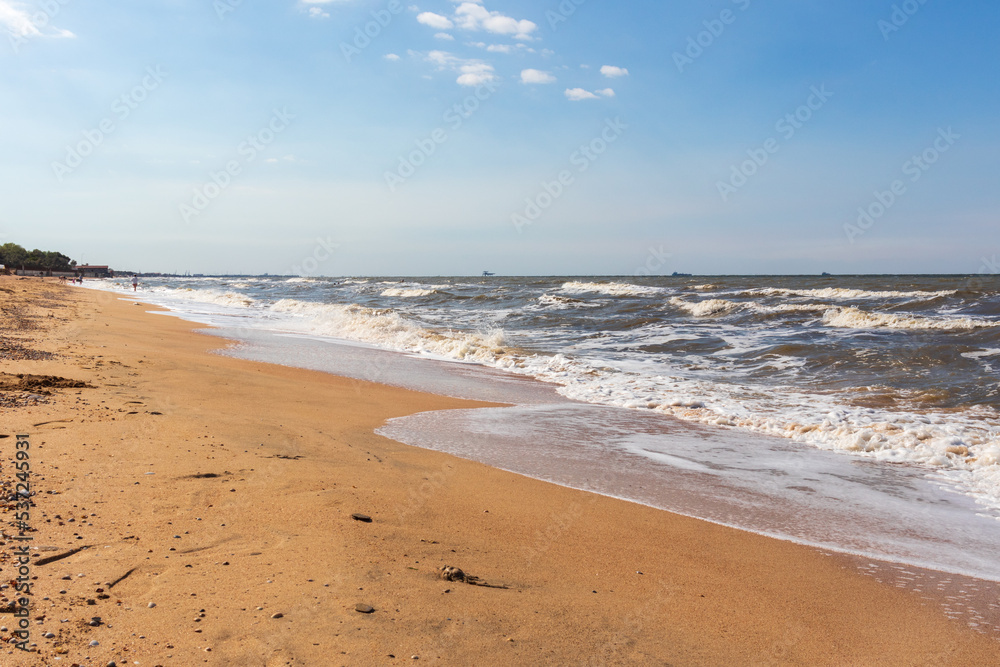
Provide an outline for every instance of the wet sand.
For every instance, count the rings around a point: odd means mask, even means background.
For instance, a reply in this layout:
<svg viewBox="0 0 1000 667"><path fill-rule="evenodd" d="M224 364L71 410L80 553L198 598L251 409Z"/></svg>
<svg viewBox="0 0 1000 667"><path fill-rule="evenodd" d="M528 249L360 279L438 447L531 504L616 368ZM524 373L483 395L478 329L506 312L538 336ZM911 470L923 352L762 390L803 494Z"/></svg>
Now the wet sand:
<svg viewBox="0 0 1000 667"><path fill-rule="evenodd" d="M948 614L927 595L861 574L851 561L805 547L519 476L444 454L405 446L374 434L386 419L422 411L485 405L212 354L224 341L192 331L196 327L119 296L33 279L0 278L4 323L0 335L0 373L58 377L87 387L33 385L0 392L0 477L13 481L14 434L27 433L31 444L33 596L29 629L37 654L0 646L0 663L14 665L195 665L336 665L421 664L710 665L1000 665L1000 643ZM13 504L6 503L1 569L13 579ZM455 566L487 586L440 579L442 566ZM16 617L0 614L9 637ZM65 558L37 564L84 546Z"/></svg>

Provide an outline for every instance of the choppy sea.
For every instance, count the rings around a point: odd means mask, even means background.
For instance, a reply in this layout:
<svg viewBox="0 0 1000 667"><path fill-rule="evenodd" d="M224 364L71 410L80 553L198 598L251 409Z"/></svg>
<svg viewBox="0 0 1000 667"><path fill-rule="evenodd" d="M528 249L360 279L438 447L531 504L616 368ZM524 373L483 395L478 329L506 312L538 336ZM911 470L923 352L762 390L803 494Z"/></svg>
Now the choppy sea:
<svg viewBox="0 0 1000 667"><path fill-rule="evenodd" d="M224 353L462 397L505 403L511 407L427 413L390 421L379 432L396 440L469 458L523 474L797 542L941 571L1000 580L1000 276L972 276L676 277L290 278L284 277L144 278L136 294L127 280L90 281L89 287L126 292L123 296L165 306L179 316L216 327L213 332L238 343Z"/></svg>

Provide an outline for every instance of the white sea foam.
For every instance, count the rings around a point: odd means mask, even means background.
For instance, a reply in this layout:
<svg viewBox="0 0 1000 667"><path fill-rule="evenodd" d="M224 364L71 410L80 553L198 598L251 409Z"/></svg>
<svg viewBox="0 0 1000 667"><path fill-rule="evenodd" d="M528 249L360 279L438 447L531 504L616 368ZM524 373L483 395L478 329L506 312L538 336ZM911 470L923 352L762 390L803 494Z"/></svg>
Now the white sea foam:
<svg viewBox="0 0 1000 667"><path fill-rule="evenodd" d="M303 318L298 324L302 332L369 343L401 351L430 354L452 359L492 365L506 354L503 330L498 330L470 333L451 331L431 331L404 318L394 311L386 309L373 309L355 305L311 303L293 299L283 299L270 306L271 312Z"/></svg>
<svg viewBox="0 0 1000 667"><path fill-rule="evenodd" d="M427 296L435 293L435 289L401 288L387 288L381 292L381 296L405 298L409 298Z"/></svg>
<svg viewBox="0 0 1000 667"><path fill-rule="evenodd" d="M680 297L671 297L668 303L687 312L696 317L716 317L740 311L746 311L763 314L821 311L827 310L828 306L817 304L788 304L766 305L753 301L739 302L722 299L707 299L700 301L687 301Z"/></svg>
<svg viewBox="0 0 1000 667"><path fill-rule="evenodd" d="M223 291L208 289L156 287L144 290L143 295L185 301L239 308L249 308L260 305L254 298L234 291Z"/></svg>
<svg viewBox="0 0 1000 667"><path fill-rule="evenodd" d="M863 311L855 307L829 309L824 315L824 324L834 327L857 329L887 328L892 329L919 329L966 330L1000 326L1000 321L976 319L964 317L925 317L902 313L880 313Z"/></svg>
<svg viewBox="0 0 1000 667"><path fill-rule="evenodd" d="M823 323L831 327L855 329L873 329L877 328L904 329L968 330L980 328L1000 327L1000 321L959 317L926 317L906 313L870 312L854 307L831 306L815 303L765 305L754 301L741 302L722 299L707 299L700 301L687 301L680 297L671 297L669 303L699 318L718 317L741 311L765 314L801 312L815 312L823 314Z"/></svg>
<svg viewBox="0 0 1000 667"><path fill-rule="evenodd" d="M640 296L656 294L662 292L661 288L623 283L602 283L571 281L563 284L561 288L563 292L574 293L595 293L613 296Z"/></svg>
<svg viewBox="0 0 1000 667"><path fill-rule="evenodd" d="M672 297L669 301L669 303L688 312L695 317L708 317L728 314L744 307L744 305L736 302L722 299L711 299L695 302L689 302L679 297Z"/></svg>
<svg viewBox="0 0 1000 667"><path fill-rule="evenodd" d="M932 291L873 291L843 288L827 288L802 290L779 288L765 288L745 291L746 294L777 296L783 295L834 300L885 299L897 299L904 298L914 300L927 300L957 294L956 290Z"/></svg>
<svg viewBox="0 0 1000 667"><path fill-rule="evenodd" d="M578 299L556 295L548 294L543 294L536 299L539 306L552 309L560 310L575 308L600 307L600 304L588 302Z"/></svg>

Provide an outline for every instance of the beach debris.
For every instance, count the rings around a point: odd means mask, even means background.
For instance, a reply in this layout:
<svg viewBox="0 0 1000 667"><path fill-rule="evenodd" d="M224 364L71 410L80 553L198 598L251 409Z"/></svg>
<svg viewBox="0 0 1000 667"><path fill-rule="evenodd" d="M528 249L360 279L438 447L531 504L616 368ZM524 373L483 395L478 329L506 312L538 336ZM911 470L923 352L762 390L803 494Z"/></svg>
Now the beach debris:
<svg viewBox="0 0 1000 667"><path fill-rule="evenodd" d="M459 568L445 565L439 568L439 577L446 581L459 582L463 582L470 585L490 588L507 589L507 585L498 585L490 584L475 576L469 575Z"/></svg>
<svg viewBox="0 0 1000 667"><path fill-rule="evenodd" d="M367 604L360 603L355 606L355 610L360 613L366 614L370 614L375 611L374 607Z"/></svg>
<svg viewBox="0 0 1000 667"><path fill-rule="evenodd" d="M276 613L271 615L272 620L273 619L278 619L283 618L284 614L280 612Z"/></svg>
<svg viewBox="0 0 1000 667"><path fill-rule="evenodd" d="M88 623L89 626L94 627L99 627L103 622L101 617L96 617L96 616L91 618L91 619Z"/></svg>
<svg viewBox="0 0 1000 667"><path fill-rule="evenodd" d="M147 606L147 607L151 609L156 607L156 603L154 602L149 602Z"/></svg>
<svg viewBox="0 0 1000 667"><path fill-rule="evenodd" d="M137 568L132 568L123 575L117 579L107 584L108 589L112 588L135 572Z"/></svg>
<svg viewBox="0 0 1000 667"><path fill-rule="evenodd" d="M367 523L372 523L372 518L367 515L359 513L355 513L350 516L355 520Z"/></svg>
<svg viewBox="0 0 1000 667"><path fill-rule="evenodd" d="M55 555L39 559L33 563L35 566L39 566L58 561L76 554L91 547L93 545L86 545Z"/></svg>

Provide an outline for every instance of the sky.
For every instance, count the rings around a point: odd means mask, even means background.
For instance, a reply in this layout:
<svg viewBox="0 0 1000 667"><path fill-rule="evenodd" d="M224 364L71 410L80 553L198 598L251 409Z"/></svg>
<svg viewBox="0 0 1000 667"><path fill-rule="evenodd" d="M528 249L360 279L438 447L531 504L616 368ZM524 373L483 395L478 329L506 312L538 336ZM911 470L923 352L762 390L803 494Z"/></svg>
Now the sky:
<svg viewBox="0 0 1000 667"><path fill-rule="evenodd" d="M948 3L938 0L665 1L547 0L525 1L381 0L149 0L133 4L100 0L0 1L0 241L62 252L79 261L131 271L324 275L555 275L933 273L995 272L1000 245L1000 78L1000 4L985 2Z"/></svg>

